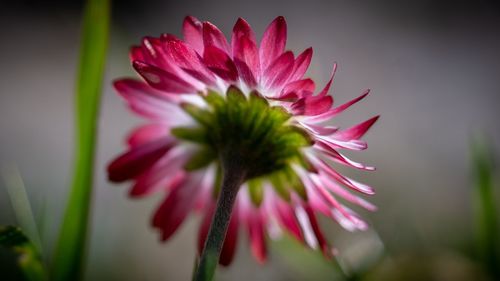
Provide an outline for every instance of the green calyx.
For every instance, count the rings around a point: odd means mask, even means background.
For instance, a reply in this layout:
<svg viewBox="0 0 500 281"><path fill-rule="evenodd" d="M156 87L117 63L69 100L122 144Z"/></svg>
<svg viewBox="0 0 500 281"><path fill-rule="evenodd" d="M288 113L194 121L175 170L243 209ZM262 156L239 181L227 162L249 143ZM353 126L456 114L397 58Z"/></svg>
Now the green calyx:
<svg viewBox="0 0 500 281"><path fill-rule="evenodd" d="M220 161L219 165L223 166L223 162L230 158L237 158L240 162L245 164L247 179L255 192L251 197L257 201L262 189L258 184L253 184L253 180L269 179L279 194L289 198L289 188L297 189L299 194L303 193L297 185L297 180L290 166L293 163L303 164L300 148L312 145L309 135L301 129L288 123L291 116L282 107L269 105L266 99L256 91L251 92L248 98L236 87L232 86L227 90L225 98L218 93L210 91L203 97L209 106L205 109L189 103L182 104L183 109L198 123L196 127L176 127L171 130L172 134L179 139L199 144L199 150L188 162L185 166L185 170L194 170L202 168L215 161Z"/></svg>

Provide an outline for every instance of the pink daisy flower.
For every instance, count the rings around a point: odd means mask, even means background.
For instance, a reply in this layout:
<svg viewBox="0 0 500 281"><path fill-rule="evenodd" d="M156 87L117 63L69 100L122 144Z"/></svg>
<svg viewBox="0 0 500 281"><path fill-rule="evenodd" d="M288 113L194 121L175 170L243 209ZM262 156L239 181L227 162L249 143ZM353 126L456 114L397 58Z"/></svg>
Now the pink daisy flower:
<svg viewBox="0 0 500 281"><path fill-rule="evenodd" d="M143 79L119 79L113 85L134 112L147 119L149 123L134 130L127 139L128 150L108 166L109 179L114 182L134 181L129 196L140 197L158 193L166 194L165 199L155 212L152 223L161 233L161 240L167 240L173 235L191 211L197 211L203 215L198 237L198 247L202 250L216 206L222 175L221 161L229 157L235 157L235 165L244 166L246 172L236 199L219 263L229 265L234 255L239 231L247 231L252 253L259 262L264 262L267 256L266 237L274 238L286 231L311 249L319 249L329 258L333 253L317 221L318 213L331 218L349 231L364 230L368 225L354 212L337 199L374 211L374 206L350 191L371 195L375 193L371 187L340 174L331 164L335 163L369 171L375 168L351 161L340 150L365 150L368 144L360 139L375 122L378 116L347 129L323 125L366 96L368 92L342 105L333 107L333 98L328 94L336 68L334 64L330 80L318 93L312 79L304 77L313 53L311 47L296 56L290 51L285 50L287 31L285 19L279 16L267 27L259 46L249 24L243 19L238 19L229 42L220 30L210 22L202 22L193 17L187 17L183 24L183 40L169 34L162 34L159 38L145 37L140 46L132 47L130 56L134 68Z"/></svg>

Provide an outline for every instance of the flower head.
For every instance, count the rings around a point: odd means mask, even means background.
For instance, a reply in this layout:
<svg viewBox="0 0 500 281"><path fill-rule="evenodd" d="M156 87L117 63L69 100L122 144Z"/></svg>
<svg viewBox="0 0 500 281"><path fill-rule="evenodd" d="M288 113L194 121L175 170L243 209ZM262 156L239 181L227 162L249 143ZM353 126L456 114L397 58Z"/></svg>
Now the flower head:
<svg viewBox="0 0 500 281"><path fill-rule="evenodd" d="M267 28L258 47L253 30L245 20L238 18L229 43L220 30L209 22L202 22L193 17L187 17L183 24L184 41L170 34L163 34L159 38L147 37L142 40L142 44L131 48L132 65L143 79L122 79L115 82L115 87L134 112L148 119L149 123L136 129L128 138L129 150L117 158L108 166L109 180L116 182L130 180L134 182L130 195L136 198L157 192L165 193L166 197L154 214L153 225L160 230L163 241L170 238L193 209L204 215L199 232L199 249L203 247L220 188L222 163L229 158L242 164L246 168L245 181L240 188L220 259L220 264L229 264L233 258L239 230L247 230L252 252L259 262L266 261L266 236L275 237L285 230L309 247L320 250L327 256L331 256L332 251L317 222L318 213L333 219L349 231L366 229L367 225L350 209L337 200L338 198L370 210L376 208L348 190L373 195L373 188L342 175L330 165L334 162L359 169L370 170L374 168L352 161L338 151L345 150L363 150L368 146L360 139L375 122L378 116L347 129L341 129L323 124L366 96L368 91L359 97L340 106L333 107L333 99L328 93L332 83L336 65L326 86L316 93L314 81L304 76L312 58L312 47L295 56L291 51L285 51L287 27L283 17L276 18Z"/></svg>

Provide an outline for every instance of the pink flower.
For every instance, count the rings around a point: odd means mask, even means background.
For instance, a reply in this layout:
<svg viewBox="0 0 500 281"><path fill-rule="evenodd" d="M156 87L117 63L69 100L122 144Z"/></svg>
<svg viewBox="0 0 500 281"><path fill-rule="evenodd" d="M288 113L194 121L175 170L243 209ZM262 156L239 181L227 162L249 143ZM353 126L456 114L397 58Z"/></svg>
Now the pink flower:
<svg viewBox="0 0 500 281"><path fill-rule="evenodd" d="M353 211L339 202L338 198L369 210L375 210L374 206L350 191L371 195L375 193L371 187L342 175L331 166L332 162L363 170L375 169L353 161L341 154L340 150L365 150L368 144L360 139L375 122L378 116L347 129L341 129L323 124L365 97L369 91L342 105L333 107L333 98L328 94L336 68L334 64L330 81L315 95L315 83L304 75L310 63L313 51L310 47L297 56L285 50L287 31L285 19L279 16L267 27L259 46L250 25L240 17L236 23L229 43L218 28L209 22L202 22L193 17L187 17L183 24L184 41L169 34L162 34L159 38L145 37L141 45L132 47L130 56L133 66L143 79L122 79L115 82L115 88L134 112L146 118L150 122L134 130L127 140L128 150L108 166L109 179L114 182L133 181L130 196L139 197L157 193L167 194L154 215L152 225L160 230L162 240L167 240L173 235L192 210L200 212L204 217L199 230L199 249L202 249L214 210L220 183L220 157L223 151L233 150L238 152L250 171L238 194L220 260L220 264L229 265L234 255L239 231L247 231L252 253L259 262L265 262L267 254L266 236L273 238L286 231L310 248L319 249L329 258L333 252L318 224L317 213L331 218L350 231L367 229L367 224Z"/></svg>

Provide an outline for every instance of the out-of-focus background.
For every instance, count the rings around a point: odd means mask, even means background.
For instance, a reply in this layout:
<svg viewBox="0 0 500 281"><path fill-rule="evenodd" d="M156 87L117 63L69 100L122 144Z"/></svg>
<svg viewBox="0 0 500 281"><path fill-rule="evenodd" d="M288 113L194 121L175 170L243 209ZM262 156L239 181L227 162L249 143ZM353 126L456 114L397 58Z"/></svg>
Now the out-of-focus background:
<svg viewBox="0 0 500 281"><path fill-rule="evenodd" d="M161 195L139 200L127 199L127 185L117 186L106 182L105 165L124 148L123 141L125 134L142 121L128 111L111 87L113 78L134 75L128 57L128 48L146 35L156 36L165 32L180 35L183 16L190 15L213 22L229 35L238 16L245 18L260 36L269 22L281 14L288 20L288 48L296 52L312 46L315 52L309 75L321 85L328 79L333 61L339 64L332 95L339 104L359 95L366 88L372 89L372 94L337 120L338 124L347 126L381 113L381 118L366 137L370 147L366 152L349 154L356 160L374 165L379 169L373 173L345 170L347 174L375 186L378 194L369 199L380 207L376 213L362 212L372 226L369 232L351 234L331 222L322 220L328 238L339 250L340 267L348 273L365 272L370 280L404 280L417 276L424 280L488 280L481 266L467 255L474 247L474 194L470 160L470 140L474 134L486 135L498 155L500 144L500 6L497 1L430 0L418 1L328 1L310 0L264 1L129 0L114 1L111 37L101 115L89 263L86 274L86 280L189 280L192 270L199 217L192 216L169 243L160 243L158 235L149 225L153 209L160 203ZM35 214L43 224L43 246L52 250L68 190L72 159L73 125L73 89L78 52L82 2L78 1L19 1L2 1L0 8L0 167L17 167L23 177ZM322 261L315 253L299 250L289 239L271 244L270 261L261 267L251 258L245 237L241 237L236 259L231 267L219 270L218 280L335 280L339 274L335 264ZM15 224L14 214L2 181L0 181L0 224Z"/></svg>

